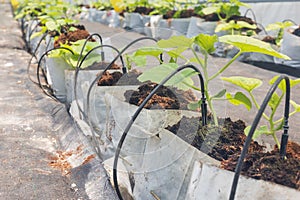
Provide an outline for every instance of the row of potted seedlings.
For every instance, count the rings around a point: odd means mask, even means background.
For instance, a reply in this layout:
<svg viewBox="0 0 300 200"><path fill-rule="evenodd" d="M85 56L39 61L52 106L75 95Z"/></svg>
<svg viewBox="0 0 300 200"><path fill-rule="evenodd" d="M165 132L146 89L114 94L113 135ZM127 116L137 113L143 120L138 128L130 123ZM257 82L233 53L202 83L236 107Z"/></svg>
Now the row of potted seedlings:
<svg viewBox="0 0 300 200"><path fill-rule="evenodd" d="M249 5L238 0L222 1L208 1L200 3L188 1L179 3L175 1L156 1L150 2L141 0L111 1L111 4L98 1L89 5L81 5L85 11L82 15L82 18L106 24L113 27L120 26L152 37L165 39L173 35L185 35L190 38L202 33L211 35L216 34L220 36L225 34L242 35L246 35L252 37L271 43L273 48L289 56L293 61L288 61L277 59L271 56L253 53L249 53L239 57L239 60L247 62L268 62L272 63L283 64L294 67L299 67L299 55L294 53L295 51L290 49L299 50L299 25L295 22L288 20L281 22L270 24L265 28L256 20L255 15ZM231 46L218 43L215 44L218 48L214 55L225 57L232 57L236 54L237 50ZM242 15L240 11L241 7L249 9Z"/></svg>
<svg viewBox="0 0 300 200"><path fill-rule="evenodd" d="M103 43L104 39L98 34L90 34L79 24L65 22L65 14L51 22L42 20L49 17L45 9L54 9L58 5L68 8L64 14L69 10L70 5L58 1L39 7L31 7L21 18L24 25L24 32L41 37L35 44L31 37L26 37L31 47L35 47L34 56L38 59L37 80L43 91L57 99L70 105L70 112L87 137L91 137L97 154L102 160L109 174L120 199L225 199L229 198L258 199L263 196L267 196L271 199L296 199L299 194L299 174L300 168L299 145L287 140L288 130L288 117L300 111L300 105L289 99L290 88L298 84L300 80L291 80L286 77L275 77L270 82L272 86L261 107L252 92L263 84L259 79L245 77L222 77L222 79L241 88L239 92L232 94L223 89L215 94L211 93L209 85L221 76L223 72L244 53L260 53L287 60L287 56L277 52L268 44L259 40L245 36L223 36L200 34L191 38L184 36L173 36L167 39L158 40L142 36L121 49ZM216 114L215 105L218 99L226 99L234 105L243 105L250 109L257 109L259 113L250 127L240 120L235 122ZM210 75L208 61L216 50L216 42L235 46L238 50L235 56L224 65L217 73ZM264 147L252 140L253 133L256 138L263 133L274 138L276 145L274 149L267 152ZM126 53L132 45L143 40L153 40L154 46L142 47L132 53ZM286 97L286 110L283 118L275 120L274 116L283 98ZM267 125L256 127L261 116L267 120ZM281 141L276 137L276 133L284 129L284 136ZM21 14L29 3L21 4L18 11ZM263 111L268 104L272 113ZM255 178L239 177L240 171L244 175ZM133 69L146 64L146 71L141 68ZM40 74L44 75L45 83L40 80ZM236 174L223 169L236 170ZM37 23L36 28L32 29L33 23ZM200 101L196 96L200 91ZM51 74L55 67L59 69ZM155 67L148 67L155 62ZM293 106L290 113L289 105ZM278 87L280 92L276 93Z"/></svg>

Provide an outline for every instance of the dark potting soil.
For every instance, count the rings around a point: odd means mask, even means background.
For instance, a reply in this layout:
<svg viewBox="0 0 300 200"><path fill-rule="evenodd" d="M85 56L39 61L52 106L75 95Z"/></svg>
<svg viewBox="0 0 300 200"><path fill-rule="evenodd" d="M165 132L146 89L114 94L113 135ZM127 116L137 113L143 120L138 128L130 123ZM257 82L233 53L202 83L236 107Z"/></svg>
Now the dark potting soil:
<svg viewBox="0 0 300 200"><path fill-rule="evenodd" d="M275 146L274 150L270 152L251 152L246 155L242 169L242 174L256 179L260 179L273 182L293 188L300 190L300 146L293 142L289 142L287 148L287 152L286 159L282 160L280 157L278 148ZM221 167L230 171L234 171L240 154L236 154L221 163Z"/></svg>
<svg viewBox="0 0 300 200"><path fill-rule="evenodd" d="M99 80L97 84L99 86L114 86L119 85L117 86L126 85L139 85L142 83L136 78L142 73L135 70L133 70L129 72L124 74L118 71L116 72L111 73L107 71L105 72Z"/></svg>
<svg viewBox="0 0 300 200"><path fill-rule="evenodd" d="M139 6L141 7L136 7L134 11L132 11L140 14L143 15L149 15L154 9L153 8L145 7Z"/></svg>
<svg viewBox="0 0 300 200"><path fill-rule="evenodd" d="M82 70L103 70L111 63L102 62L98 62L100 63L95 63L92 65ZM114 63L114 65L113 63L110 69L113 69L118 70L116 69L120 69L122 68L118 65Z"/></svg>
<svg viewBox="0 0 300 200"><path fill-rule="evenodd" d="M220 21L220 20L219 16L215 13L211 13L213 14L204 15L200 17L202 18L206 21L214 22L215 21ZM221 13L221 17L224 18L226 15L225 14Z"/></svg>
<svg viewBox="0 0 300 200"><path fill-rule="evenodd" d="M294 30L292 34L293 34L300 37L300 27L298 27L298 28Z"/></svg>
<svg viewBox="0 0 300 200"><path fill-rule="evenodd" d="M78 29L74 31L70 31L66 33L62 33L56 41L55 39L54 46L55 48L60 47L60 44L66 44L66 43L70 45L72 41L73 42L77 42L76 41L88 38L90 34L89 33L87 30L84 30ZM90 39L90 41L95 41L94 39Z"/></svg>
<svg viewBox="0 0 300 200"><path fill-rule="evenodd" d="M219 119L219 124L223 126L216 127L215 125L209 124L203 127L201 124L201 118L197 117L188 118L184 116L178 123L172 126L167 127L167 129L175 134L182 139L198 149L203 152L216 159L220 161L226 160L232 155L236 153L240 153L243 147L246 137L244 133L245 125L243 121L239 120L234 122L229 118L223 119ZM257 151L262 151L265 147L260 145L256 142L252 141L248 152ZM207 120L211 121L210 116Z"/></svg>
<svg viewBox="0 0 300 200"><path fill-rule="evenodd" d="M272 44L276 45L276 39L274 37L270 36L265 36L262 40L262 41Z"/></svg>
<svg viewBox="0 0 300 200"><path fill-rule="evenodd" d="M195 102L196 98L194 94L193 94L191 90L185 91L177 89L173 87L170 87L162 86L153 96L147 103L144 107L144 108L151 109L188 109L188 104L191 102ZM139 85L138 91L130 90L126 91L124 95L126 100L126 102L139 106L157 85L156 83L148 82L140 86Z"/></svg>
<svg viewBox="0 0 300 200"><path fill-rule="evenodd" d="M157 85L156 83L148 82L141 83L137 78L142 73L136 70L133 70L125 74L120 73L122 72L115 72L111 73L107 71L103 74L102 78L98 82L98 86L113 86L136 85L140 85L137 91L129 90L125 91L124 95L126 100L125 101L132 104L139 106L143 101ZM197 101L195 95L190 91L185 91L179 90L173 87L168 87L162 86L152 98L147 103L144 108L151 109L187 109L187 105L191 102Z"/></svg>
<svg viewBox="0 0 300 200"><path fill-rule="evenodd" d="M199 15L193 11L195 10L193 9L187 9L185 10L179 10L181 11L171 10L167 12L167 13L163 15L163 19L179 18L189 18L193 16L198 16L199 18Z"/></svg>

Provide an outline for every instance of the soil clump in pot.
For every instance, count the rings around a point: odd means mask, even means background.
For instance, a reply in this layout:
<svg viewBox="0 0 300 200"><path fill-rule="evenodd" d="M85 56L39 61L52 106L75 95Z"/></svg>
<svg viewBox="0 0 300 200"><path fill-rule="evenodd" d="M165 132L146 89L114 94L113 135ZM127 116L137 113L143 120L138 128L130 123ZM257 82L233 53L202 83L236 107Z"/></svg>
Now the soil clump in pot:
<svg viewBox="0 0 300 200"><path fill-rule="evenodd" d="M54 43L54 47L56 48L60 47L61 44L66 44L71 45L72 42L75 42L79 40L86 39L90 36L89 32L86 30L85 30L84 26L80 25L76 25L78 26L71 26L76 28L77 29L73 31L69 31L69 28L71 27L65 27L61 28L65 30L62 31L62 33ZM91 38L89 41L95 41L95 40Z"/></svg>
<svg viewBox="0 0 300 200"><path fill-rule="evenodd" d="M275 146L273 150L269 152L250 152L246 155L242 169L242 174L246 176L251 177L255 179L260 179L273 182L293 188L300 190L300 145L293 142L289 142L287 148L286 159L281 159L279 153L277 146ZM221 167L230 171L234 171L239 158L240 154L235 154L225 161L221 162Z"/></svg>
<svg viewBox="0 0 300 200"><path fill-rule="evenodd" d="M118 71L112 73L108 71L104 72L102 76L99 80L97 84L99 86L114 86L135 85L139 85L142 83L136 78L142 73L136 70L132 70L127 73L124 74ZM116 67L115 69L117 69Z"/></svg>
<svg viewBox="0 0 300 200"><path fill-rule="evenodd" d="M153 96L147 103L144 107L144 108L151 109L188 109L188 103L193 102L197 101L195 96L191 90L185 91L177 89L178 88L162 86ZM139 106L144 100L158 84L151 82L147 82L140 86L139 85L138 91L130 90L126 91L124 95L126 99L126 102Z"/></svg>
<svg viewBox="0 0 300 200"><path fill-rule="evenodd" d="M215 125L209 124L206 126L201 126L201 118L194 117L190 118L184 116L178 123L172 126L168 126L166 129L172 132L182 139L198 149L203 152L216 159L220 161L226 160L232 155L236 153L240 153L243 147L246 137L244 133L245 125L244 121L238 120L233 122L230 118L223 119L219 119L219 124L222 124L222 126L216 127ZM251 143L249 152L256 151L263 151L264 147L253 141ZM207 120L211 121L211 117L209 115Z"/></svg>

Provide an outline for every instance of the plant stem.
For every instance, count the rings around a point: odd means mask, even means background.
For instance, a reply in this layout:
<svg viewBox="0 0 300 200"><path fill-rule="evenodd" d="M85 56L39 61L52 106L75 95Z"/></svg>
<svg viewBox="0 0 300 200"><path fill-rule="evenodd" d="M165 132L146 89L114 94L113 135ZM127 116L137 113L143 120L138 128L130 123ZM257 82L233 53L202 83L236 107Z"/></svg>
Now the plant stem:
<svg viewBox="0 0 300 200"><path fill-rule="evenodd" d="M209 81L217 77L218 76L230 66L243 52L240 50L227 64L216 73L207 80Z"/></svg>
<svg viewBox="0 0 300 200"><path fill-rule="evenodd" d="M256 108L259 110L260 107L256 100L251 92L248 92ZM264 113L263 112L263 117L268 121L270 121L270 118Z"/></svg>
<svg viewBox="0 0 300 200"><path fill-rule="evenodd" d="M280 143L275 133L272 134L272 135L276 144L278 147L279 150L280 148Z"/></svg>

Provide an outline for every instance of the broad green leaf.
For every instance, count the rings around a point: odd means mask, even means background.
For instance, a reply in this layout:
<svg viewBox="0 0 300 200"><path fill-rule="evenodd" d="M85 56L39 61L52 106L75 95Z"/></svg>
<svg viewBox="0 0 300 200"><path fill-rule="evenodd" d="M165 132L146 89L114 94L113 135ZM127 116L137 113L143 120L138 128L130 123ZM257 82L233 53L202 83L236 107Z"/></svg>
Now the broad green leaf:
<svg viewBox="0 0 300 200"><path fill-rule="evenodd" d="M241 50L241 52L253 52L265 54L270 55L276 57L285 59L289 60L291 59L287 56L276 51L272 48L270 44L257 39L246 36L236 35L227 35L219 37L219 41L225 43L230 44L235 46Z"/></svg>
<svg viewBox="0 0 300 200"><path fill-rule="evenodd" d="M129 63L130 66L132 62L133 64L134 62L136 66L141 67L146 66L147 62L147 60L146 56L141 56L127 55L128 56L127 61L131 63Z"/></svg>
<svg viewBox="0 0 300 200"><path fill-rule="evenodd" d="M281 91L286 92L286 82L284 78L279 84L278 87ZM300 83L300 78L298 79L293 79L295 80L289 79L290 81L290 86L291 88ZM274 77L269 81L270 86L271 85L273 85L279 77L279 75L278 75Z"/></svg>
<svg viewBox="0 0 300 200"><path fill-rule="evenodd" d="M295 102L296 101L290 100L290 103L294 108L296 112L300 112L300 105Z"/></svg>
<svg viewBox="0 0 300 200"><path fill-rule="evenodd" d="M165 40L161 40L157 42L157 45L162 48L172 48L185 47L190 48L194 42L193 39L185 37L186 36L173 36L170 38Z"/></svg>
<svg viewBox="0 0 300 200"><path fill-rule="evenodd" d="M226 89L222 89L224 90L219 91L217 94L212 97L212 99L215 98L220 98L224 96L226 92Z"/></svg>
<svg viewBox="0 0 300 200"><path fill-rule="evenodd" d="M139 48L135 53L135 56L152 56L157 57L164 52L164 49L157 47L141 47L143 48Z"/></svg>
<svg viewBox="0 0 300 200"><path fill-rule="evenodd" d="M232 30L232 29L239 30L243 28L251 29L255 29L258 27L254 24L252 25L248 23L243 21L239 21L235 22L236 21L232 20L228 23L224 23L218 24L215 30L215 32L225 31Z"/></svg>
<svg viewBox="0 0 300 200"><path fill-rule="evenodd" d="M203 8L202 11L204 15L208 15L214 13L216 13L219 9L219 7L210 6L210 7Z"/></svg>
<svg viewBox="0 0 300 200"><path fill-rule="evenodd" d="M149 80L152 81L156 83L159 83L164 79L176 69L179 67L176 63L169 63L167 64L163 64L156 67L154 67L146 71L141 75L137 78L142 82L147 81ZM180 88L178 89L186 90L191 88L187 85L194 85L193 79L189 78L197 73L193 70L191 69L187 69L183 71L178 73L169 80L165 85L174 86Z"/></svg>
<svg viewBox="0 0 300 200"><path fill-rule="evenodd" d="M266 31L277 30L283 28L283 29L289 27L293 25L294 24L290 21L287 21L283 22L278 22L270 24L266 26Z"/></svg>
<svg viewBox="0 0 300 200"><path fill-rule="evenodd" d="M214 44L218 41L218 39L217 35L209 36L211 35L202 34L200 34L194 38L194 41L198 46L209 54L213 53L215 50Z"/></svg>
<svg viewBox="0 0 300 200"><path fill-rule="evenodd" d="M199 110L200 107L201 109L201 99L200 101L194 102L189 103L187 106L189 110Z"/></svg>
<svg viewBox="0 0 300 200"><path fill-rule="evenodd" d="M253 78L249 78L240 76L233 76L231 77L221 77L222 80L229 82L242 88L249 92L250 92L254 89L260 87L262 85L262 81L258 79Z"/></svg>
<svg viewBox="0 0 300 200"><path fill-rule="evenodd" d="M241 92L237 92L234 96L234 98L230 93L226 93L226 97L228 101L234 105L244 105L249 111L252 107L252 104L250 100L246 95Z"/></svg>
<svg viewBox="0 0 300 200"><path fill-rule="evenodd" d="M45 25L49 31L53 31L58 29L58 25L53 21L47 21Z"/></svg>
<svg viewBox="0 0 300 200"><path fill-rule="evenodd" d="M276 92L274 92L269 102L268 103L269 107L270 105L271 110L274 110L278 104L280 100L280 98Z"/></svg>
<svg viewBox="0 0 300 200"><path fill-rule="evenodd" d="M267 126L265 125L263 126L261 126L257 128L254 132L252 139L255 139L261 135L264 134L268 135L269 134L269 130ZM245 135L249 136L248 135L250 131L251 127L252 126L247 126L244 130Z"/></svg>
<svg viewBox="0 0 300 200"><path fill-rule="evenodd" d="M174 49L167 52L167 54L171 56L171 57L178 58L179 57L184 58L184 56L180 55L188 48L186 47L180 47L175 49Z"/></svg>

